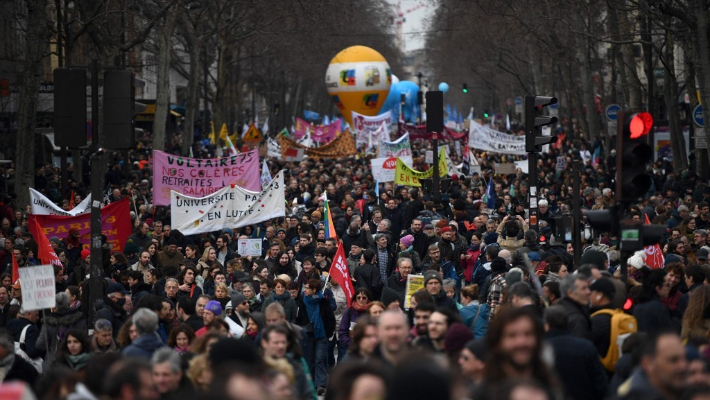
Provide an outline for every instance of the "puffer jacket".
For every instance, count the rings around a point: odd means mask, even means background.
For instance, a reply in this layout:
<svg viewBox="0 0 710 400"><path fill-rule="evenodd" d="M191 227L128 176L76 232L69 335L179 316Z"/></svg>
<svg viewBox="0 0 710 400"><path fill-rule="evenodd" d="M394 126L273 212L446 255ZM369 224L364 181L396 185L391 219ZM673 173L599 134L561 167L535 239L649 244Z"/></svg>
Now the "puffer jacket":
<svg viewBox="0 0 710 400"><path fill-rule="evenodd" d="M74 328L86 332L86 319L80 309L72 309L68 307L62 307L45 318L36 346L39 351L46 351L45 363L50 366L54 361L59 343L65 338L67 333Z"/></svg>

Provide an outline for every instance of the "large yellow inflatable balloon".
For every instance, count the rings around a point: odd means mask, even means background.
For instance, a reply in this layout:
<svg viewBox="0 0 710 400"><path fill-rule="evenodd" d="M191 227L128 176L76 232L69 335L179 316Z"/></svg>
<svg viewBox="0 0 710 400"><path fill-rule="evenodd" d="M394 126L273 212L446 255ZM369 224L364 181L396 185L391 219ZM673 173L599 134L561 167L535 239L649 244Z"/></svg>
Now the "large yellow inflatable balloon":
<svg viewBox="0 0 710 400"><path fill-rule="evenodd" d="M348 123L352 126L352 111L368 116L376 116L387 98L392 82L392 76L390 68L384 57L378 52L368 47L362 46L352 46L340 52L331 60L326 75L326 85L328 92Z"/></svg>

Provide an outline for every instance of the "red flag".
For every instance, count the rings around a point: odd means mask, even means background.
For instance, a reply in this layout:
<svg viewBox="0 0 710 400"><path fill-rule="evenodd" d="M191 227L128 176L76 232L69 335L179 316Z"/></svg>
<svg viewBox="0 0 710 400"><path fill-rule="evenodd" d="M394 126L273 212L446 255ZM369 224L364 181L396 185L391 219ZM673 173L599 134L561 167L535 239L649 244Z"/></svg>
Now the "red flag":
<svg viewBox="0 0 710 400"><path fill-rule="evenodd" d="M17 262L13 251L12 256L12 265L13 263L12 270L12 280L13 284L16 283L19 279L19 266Z"/></svg>
<svg viewBox="0 0 710 400"><path fill-rule="evenodd" d="M349 269L342 242L339 245L332 263L329 273L330 278L336 281L342 288L346 296L348 308L350 307L354 293L354 288L349 273Z"/></svg>
<svg viewBox="0 0 710 400"><path fill-rule="evenodd" d="M653 269L664 268L664 258L659 244L655 244L655 245L643 247L646 254L646 258L645 263ZM645 215L645 225L651 225L647 215Z"/></svg>
<svg viewBox="0 0 710 400"><path fill-rule="evenodd" d="M54 249L51 245L46 235L36 219L34 219L34 231L32 233L38 245L38 256L40 260L44 263L54 265L62 265L62 264L56 253Z"/></svg>

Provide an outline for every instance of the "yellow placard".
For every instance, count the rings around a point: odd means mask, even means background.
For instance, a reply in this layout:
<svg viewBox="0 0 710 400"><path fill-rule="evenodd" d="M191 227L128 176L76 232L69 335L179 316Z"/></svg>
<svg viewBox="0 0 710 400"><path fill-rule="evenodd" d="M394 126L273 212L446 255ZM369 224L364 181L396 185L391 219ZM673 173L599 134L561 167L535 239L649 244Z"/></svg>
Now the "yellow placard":
<svg viewBox="0 0 710 400"><path fill-rule="evenodd" d="M254 124L251 124L248 130L245 134L243 138L244 142L250 143L257 143L262 141L262 136L261 134Z"/></svg>
<svg viewBox="0 0 710 400"><path fill-rule="evenodd" d="M408 166L399 158L397 158L395 173L395 185L401 185L417 187L421 187L420 179L432 178L433 174L433 167L423 172L417 171ZM438 159L439 163L439 171L440 177L444 177L448 175L448 171L444 148L443 146L439 151Z"/></svg>
<svg viewBox="0 0 710 400"><path fill-rule="evenodd" d="M424 275L407 275L406 293L404 303L404 308L407 309L411 308L411 298L413 294L425 287L424 282Z"/></svg>

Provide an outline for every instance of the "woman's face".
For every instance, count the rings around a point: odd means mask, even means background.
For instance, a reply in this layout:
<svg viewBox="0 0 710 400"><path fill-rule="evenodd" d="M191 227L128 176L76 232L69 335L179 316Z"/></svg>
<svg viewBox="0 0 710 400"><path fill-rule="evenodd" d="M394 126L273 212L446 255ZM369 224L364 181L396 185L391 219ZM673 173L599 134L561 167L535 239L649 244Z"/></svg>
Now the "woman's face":
<svg viewBox="0 0 710 400"><path fill-rule="evenodd" d="M279 259L280 265L284 266L288 265L290 258L291 257L287 254L283 254Z"/></svg>
<svg viewBox="0 0 710 400"><path fill-rule="evenodd" d="M377 327L373 325L368 325L365 329L365 334L361 340L359 344L362 355L371 355L374 351L377 346L379 340L378 335Z"/></svg>
<svg viewBox="0 0 710 400"><path fill-rule="evenodd" d="M5 277L2 282L3 286L10 287L12 283L11 277Z"/></svg>
<svg viewBox="0 0 710 400"><path fill-rule="evenodd" d="M252 318L249 318L248 320L247 331L254 333L258 332L258 327L257 325Z"/></svg>
<svg viewBox="0 0 710 400"><path fill-rule="evenodd" d="M82 353L82 345L80 341L75 337L71 335L67 335L67 346L68 350L71 355L77 355Z"/></svg>
<svg viewBox="0 0 710 400"><path fill-rule="evenodd" d="M362 306L368 303L369 301L369 300L368 296L364 293L358 293L356 296L356 302L360 305Z"/></svg>
<svg viewBox="0 0 710 400"><path fill-rule="evenodd" d="M226 285L226 278L224 274L218 274L214 279L217 284L221 283L225 283Z"/></svg>
<svg viewBox="0 0 710 400"><path fill-rule="evenodd" d="M255 294L253 289L245 286L245 287L242 288L242 292L250 301L254 296Z"/></svg>
<svg viewBox="0 0 710 400"><path fill-rule="evenodd" d="M309 261L305 262L303 262L302 267L303 269L307 274L312 272L314 269L314 268L313 264Z"/></svg>
<svg viewBox="0 0 710 400"><path fill-rule="evenodd" d="M385 311L384 308L383 308L378 305L373 305L375 306L370 307L369 311L369 315L370 315L376 318L380 318L378 317Z"/></svg>
<svg viewBox="0 0 710 400"><path fill-rule="evenodd" d="M267 268L263 268L260 272L259 274L262 278L267 279L269 275L269 270Z"/></svg>
<svg viewBox="0 0 710 400"><path fill-rule="evenodd" d="M282 295L284 294L286 289L285 288L282 284L278 283L277 283L274 288L275 293L278 295Z"/></svg>
<svg viewBox="0 0 710 400"><path fill-rule="evenodd" d="M184 282L188 284L192 284L194 282L195 276L193 271L188 269L189 270L186 270L184 278Z"/></svg>
<svg viewBox="0 0 710 400"><path fill-rule="evenodd" d="M298 297L298 293L299 294L297 289L292 289L288 291L290 292L289 293L291 297L291 298L296 299Z"/></svg>
<svg viewBox="0 0 710 400"><path fill-rule="evenodd" d="M574 248L572 243L568 243L566 247L566 252L567 250L568 254L574 255Z"/></svg>
<svg viewBox="0 0 710 400"><path fill-rule="evenodd" d="M68 289L66 290L65 291L65 292L69 298L71 302L72 301L75 301L76 299L71 293Z"/></svg>
<svg viewBox="0 0 710 400"><path fill-rule="evenodd" d="M188 258L192 258L194 255L194 251L189 247L188 246L185 250L185 252Z"/></svg>
<svg viewBox="0 0 710 400"><path fill-rule="evenodd" d="M481 243L481 241L477 236L473 235L471 239L471 245L475 246Z"/></svg>
<svg viewBox="0 0 710 400"><path fill-rule="evenodd" d="M673 287L674 287L680 283L681 279L680 275L679 275L672 271L669 271L667 275L668 277L669 282L672 288Z"/></svg>
<svg viewBox="0 0 710 400"><path fill-rule="evenodd" d="M180 348L187 348L189 345L189 339L186 333L184 332L180 332L176 337L176 346Z"/></svg>
<svg viewBox="0 0 710 400"><path fill-rule="evenodd" d="M565 277L569 274L568 269L569 268L565 265L562 265L559 270L558 273L559 276L563 278Z"/></svg>
<svg viewBox="0 0 710 400"><path fill-rule="evenodd" d="M148 249L148 250L151 255L151 256L155 255L156 250L156 246L153 244L151 244Z"/></svg>
<svg viewBox="0 0 710 400"><path fill-rule="evenodd" d="M293 259L295 254L294 251L294 250L289 249L287 253L290 259Z"/></svg>
<svg viewBox="0 0 710 400"><path fill-rule="evenodd" d="M110 257L110 261L111 265L115 265L117 262L116 258L112 255Z"/></svg>
<svg viewBox="0 0 710 400"><path fill-rule="evenodd" d="M217 260L216 259L216 252L214 248L210 248L208 252L208 260L213 261Z"/></svg>
<svg viewBox="0 0 710 400"><path fill-rule="evenodd" d="M223 288L219 287L218 286L215 290L215 297L218 298L226 298L228 294Z"/></svg>

